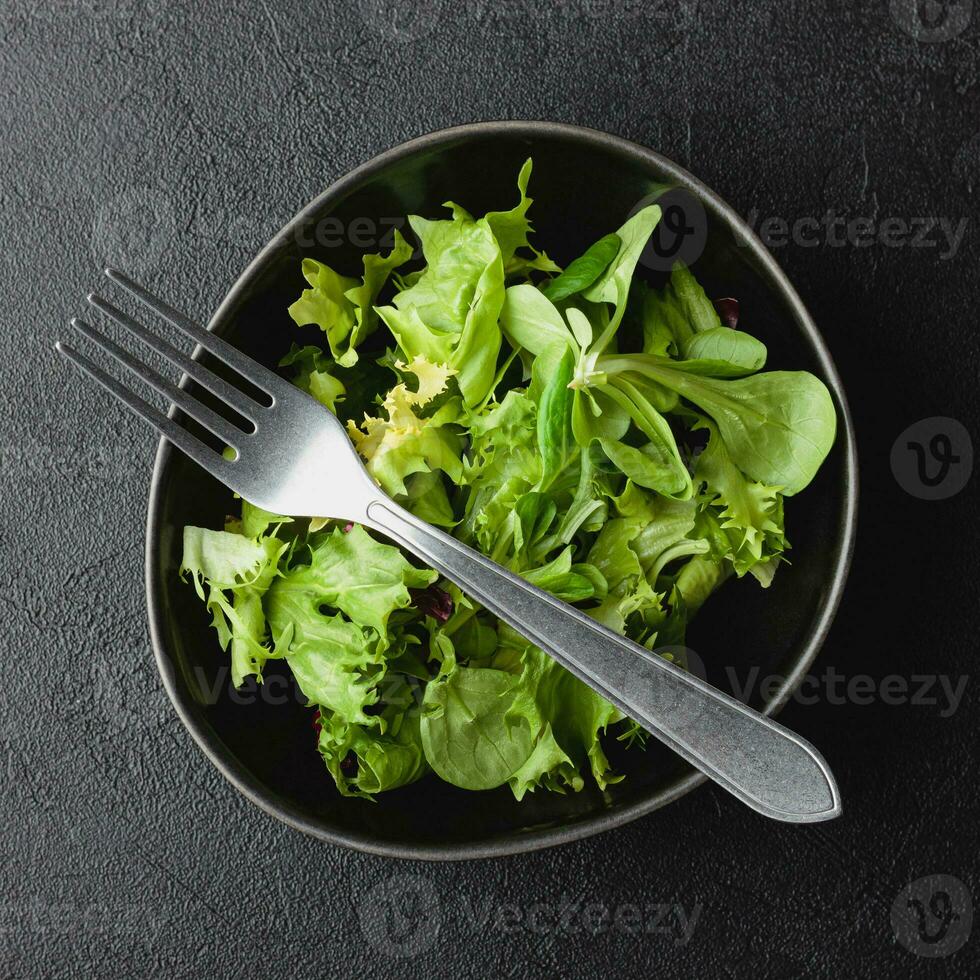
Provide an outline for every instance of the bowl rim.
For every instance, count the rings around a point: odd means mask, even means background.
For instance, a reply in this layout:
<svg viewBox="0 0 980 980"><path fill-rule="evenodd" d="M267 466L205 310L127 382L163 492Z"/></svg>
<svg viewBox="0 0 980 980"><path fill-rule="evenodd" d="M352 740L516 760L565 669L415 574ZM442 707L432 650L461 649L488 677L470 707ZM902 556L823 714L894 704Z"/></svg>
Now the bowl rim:
<svg viewBox="0 0 980 980"><path fill-rule="evenodd" d="M858 457L853 423L843 385L825 341L789 279L749 225L724 200L692 174L650 148L607 132L571 124L529 120L503 120L478 122L446 128L403 142L369 159L329 185L288 222L242 271L207 324L212 330L224 320L262 264L280 248L283 241L330 200L342 196L385 167L408 156L467 139L496 134L521 137L556 136L590 144L655 167L695 195L719 219L723 221L758 262L761 273L783 299L812 346L838 410L838 439L843 452L844 516L835 544L834 575L795 663L762 711L772 717L784 707L815 659L829 631L840 602L854 550L858 497ZM192 700L181 693L174 663L166 650L163 604L157 597L164 586L157 571L161 539L159 532L165 471L177 451L161 437L152 473L147 515L145 577L150 634L156 662L165 690L184 726L213 765L244 796L268 814L317 839L375 855L413 860L448 861L497 857L542 849L581 839L627 824L672 802L708 780L695 769L638 801L563 825L474 843L426 844L381 840L369 834L332 829L280 799L231 756L218 735L194 715Z"/></svg>

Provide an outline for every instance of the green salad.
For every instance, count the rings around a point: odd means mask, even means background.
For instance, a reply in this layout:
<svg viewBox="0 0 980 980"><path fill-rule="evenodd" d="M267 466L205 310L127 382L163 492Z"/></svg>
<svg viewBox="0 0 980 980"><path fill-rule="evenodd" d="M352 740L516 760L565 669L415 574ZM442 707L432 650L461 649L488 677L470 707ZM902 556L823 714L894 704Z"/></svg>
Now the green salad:
<svg viewBox="0 0 980 980"><path fill-rule="evenodd" d="M398 231L390 252L363 256L363 267L350 276L309 257L301 263L306 285L287 312L299 327L320 327L320 344L289 349L280 363L296 382L342 420L373 478L405 508L653 652L682 647L688 621L729 577L749 575L766 588L785 559L784 500L808 486L835 440L836 414L826 386L809 372L765 371L766 346L737 326L737 302L710 300L689 269L677 263L666 281L647 283L636 270L661 213L656 205L642 209L563 268L529 243L529 160L519 172L517 206L476 218L456 203L442 219L408 217L423 258ZM619 779L604 751L604 738L642 745L645 732L516 632L429 569L418 567L397 547L358 525L270 514L245 502L222 530L185 527L182 570L205 601L236 685L261 674L269 660L285 660L314 719L316 745L341 794L369 797L433 774L457 786L477 791L508 785L518 800L531 790L578 791L590 779L603 788Z"/></svg>

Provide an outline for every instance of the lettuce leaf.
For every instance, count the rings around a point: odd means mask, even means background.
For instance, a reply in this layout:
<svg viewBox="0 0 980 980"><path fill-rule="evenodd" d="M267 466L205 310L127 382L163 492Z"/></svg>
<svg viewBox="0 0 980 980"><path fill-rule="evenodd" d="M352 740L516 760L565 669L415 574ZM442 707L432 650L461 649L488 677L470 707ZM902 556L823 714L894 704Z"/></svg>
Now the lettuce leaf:
<svg viewBox="0 0 980 980"><path fill-rule="evenodd" d="M747 479L733 462L730 454L715 425L705 420L702 425L709 433L709 443L697 460L694 478L705 481L706 501L717 515L720 527L730 542L730 549L726 555L739 577L760 563L779 560L788 546L784 529L782 494L778 488Z"/></svg>
<svg viewBox="0 0 980 980"><path fill-rule="evenodd" d="M379 254L365 255L363 259L363 275L360 281L339 274L329 266L311 258L302 261L302 273L310 287L288 308L289 315L298 326L316 324L326 335L331 355L342 367L350 367L358 361L356 347L377 327L378 318L374 308L378 296L392 272L411 258L413 249L396 229L394 245L387 256Z"/></svg>
<svg viewBox="0 0 980 980"><path fill-rule="evenodd" d="M321 756L342 795L373 799L376 794L414 782L429 771L422 748L420 729L421 710L413 703L406 707L398 703L387 705L380 717L381 725L369 727L350 722L321 709L318 748Z"/></svg>
<svg viewBox="0 0 980 980"><path fill-rule="evenodd" d="M407 494L405 481L410 475L441 470L458 483L462 474L459 437L450 426L457 421L458 409L454 402L446 402L432 416L418 413L447 388L448 379L457 372L443 364L430 363L424 355L415 355L408 364L397 362L394 367L404 375L413 374L416 378L416 388L411 390L404 381L389 390L382 404L384 416L365 416L359 427L352 420L348 422L348 433L371 473L382 487L392 496Z"/></svg>
<svg viewBox="0 0 980 980"><path fill-rule="evenodd" d="M262 600L277 574L279 560L288 546L272 536L255 539L241 534L189 526L184 528L182 561L179 573L185 577L190 575L197 593L206 603L222 649L230 649L232 680L239 687L249 675L260 677L265 661L273 655L267 645L267 624Z"/></svg>
<svg viewBox="0 0 980 980"><path fill-rule="evenodd" d="M426 268L408 287L397 294L392 305L378 310L405 354L445 363L455 371L465 405L475 407L487 397L495 378L502 337L498 321L504 301L505 268L513 265L516 250L526 245L530 227L525 218L530 201L525 193L531 166L528 162L518 180L522 200L512 212L493 212L478 221L456 205L447 205L453 210L453 218L433 221L416 216L410 218L411 227L421 241Z"/></svg>
<svg viewBox="0 0 980 980"><path fill-rule="evenodd" d="M683 647L689 622L728 578L750 576L766 588L786 557L784 501L810 483L836 438L836 413L826 386L805 371L766 371L767 347L738 326L737 301L726 298L724 322L692 270L678 262L660 289L645 282L639 259L661 216L655 205L630 216L562 269L532 244L531 160L517 175L517 201L479 217L452 201L443 216L408 216L422 256L398 233L388 254L365 255L357 276L347 276L310 257L300 265L306 286L287 311L295 324L319 326L324 346L293 344L280 362L296 383L341 419L372 477L406 507L532 583L651 650ZM205 604L237 685L275 658L285 662L315 717L319 755L340 794L368 799L423 778L439 778L467 790L509 792L519 801L532 792L578 792L589 782L603 790L619 779L606 754L610 737L640 747L644 730L462 591L360 526L271 514L244 501L222 531L186 527L181 571Z"/></svg>
<svg viewBox="0 0 980 980"><path fill-rule="evenodd" d="M389 644L388 620L392 613L412 605L409 589L426 587L437 579L435 571L413 567L397 547L377 541L361 525L353 525L348 532L335 527L312 546L309 565L298 564L280 576L272 585L268 599L270 614L286 605L294 617L304 608L307 618L320 615L319 609L324 605L335 608L360 627L373 630L382 648ZM283 632L290 621L289 616L279 613ZM292 619L298 630L302 620Z"/></svg>

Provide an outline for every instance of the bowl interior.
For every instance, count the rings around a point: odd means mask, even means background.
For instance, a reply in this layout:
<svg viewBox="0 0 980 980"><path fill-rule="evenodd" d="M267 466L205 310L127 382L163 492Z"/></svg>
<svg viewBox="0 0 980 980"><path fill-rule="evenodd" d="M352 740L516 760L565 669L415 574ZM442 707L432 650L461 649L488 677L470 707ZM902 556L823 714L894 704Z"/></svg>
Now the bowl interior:
<svg viewBox="0 0 980 980"><path fill-rule="evenodd" d="M235 694L203 604L178 576L182 528L186 523L218 528L235 506L230 493L179 453L162 448L149 525L148 583L158 659L169 691L188 726L222 770L257 802L289 821L326 838L385 853L425 856L461 856L523 849L600 829L664 802L690 783L691 770L652 740L646 750L625 750L610 738L609 755L627 778L603 792L592 786L572 795L534 793L518 804L507 788L480 794L458 790L432 777L369 802L339 797L316 752L310 710L295 701L285 668L270 664L264 697L251 688ZM688 177L654 156L622 142L562 128L492 128L443 133L367 165L314 203L251 265L217 315L212 327L255 358L273 367L292 342L318 343L316 328L296 329L285 311L303 287L299 260L308 254L355 275L363 251L376 251L395 221L409 213L440 217L442 203L453 199L474 213L514 206L516 173L528 155L535 161L530 188L536 244L563 265L604 233L615 230L636 206L665 185L683 184ZM753 676L786 675L811 659L821 638L820 627L846 569L849 484L847 432L842 420L838 442L816 480L802 495L787 501L786 520L793 554L766 592L751 578L730 582L711 599L689 628L688 645L703 658L709 681L726 691ZM769 345L769 369L805 369L824 377L842 407L842 395L828 374L820 343L753 243L740 240L728 211L693 186L706 208L707 241L693 268L711 296L736 296L741 302L741 324ZM763 693L756 688L752 704L764 707Z"/></svg>

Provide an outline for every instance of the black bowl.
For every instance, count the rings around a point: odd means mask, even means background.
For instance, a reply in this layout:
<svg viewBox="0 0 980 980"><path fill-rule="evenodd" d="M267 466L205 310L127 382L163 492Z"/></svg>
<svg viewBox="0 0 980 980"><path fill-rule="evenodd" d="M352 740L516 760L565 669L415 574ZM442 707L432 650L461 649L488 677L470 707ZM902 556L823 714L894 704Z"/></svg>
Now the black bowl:
<svg viewBox="0 0 980 980"><path fill-rule="evenodd" d="M536 242L564 264L667 186L681 189L701 203L703 250L694 267L710 296L737 295L745 324L770 347L770 368L806 369L821 377L833 393L840 421L837 443L812 486L787 504L787 528L793 547L792 564L783 566L768 592L751 579L728 582L691 625L688 643L704 660L709 681L729 691L732 668L742 680L754 664L762 677L777 673L785 680L755 706L773 714L789 699L825 638L844 585L854 538L857 495L856 451L845 396L827 348L797 295L772 258L735 212L696 179L653 151L609 135L572 126L527 122L473 124L428 135L384 153L334 184L289 223L240 276L211 322L211 328L265 364L273 365L299 335L285 311L301 289L300 258L312 254L349 273L358 270L360 253L375 250L394 220L411 212L436 217L446 199L456 200L473 213L510 207L515 197L515 174L529 154L535 160L531 186ZM227 658L220 653L203 606L177 573L184 524L218 527L234 506L229 492L167 443L160 442L147 520L147 591L153 643L164 684L183 722L213 763L247 797L278 818L323 840L389 856L431 859L476 858L532 850L595 834L653 811L698 786L705 779L659 745L624 752L614 743L609 750L626 779L602 792L593 786L571 795L533 793L517 804L507 787L476 795L431 778L381 796L376 803L339 797L316 751L310 712L272 682L263 698L241 697L227 685Z"/></svg>

